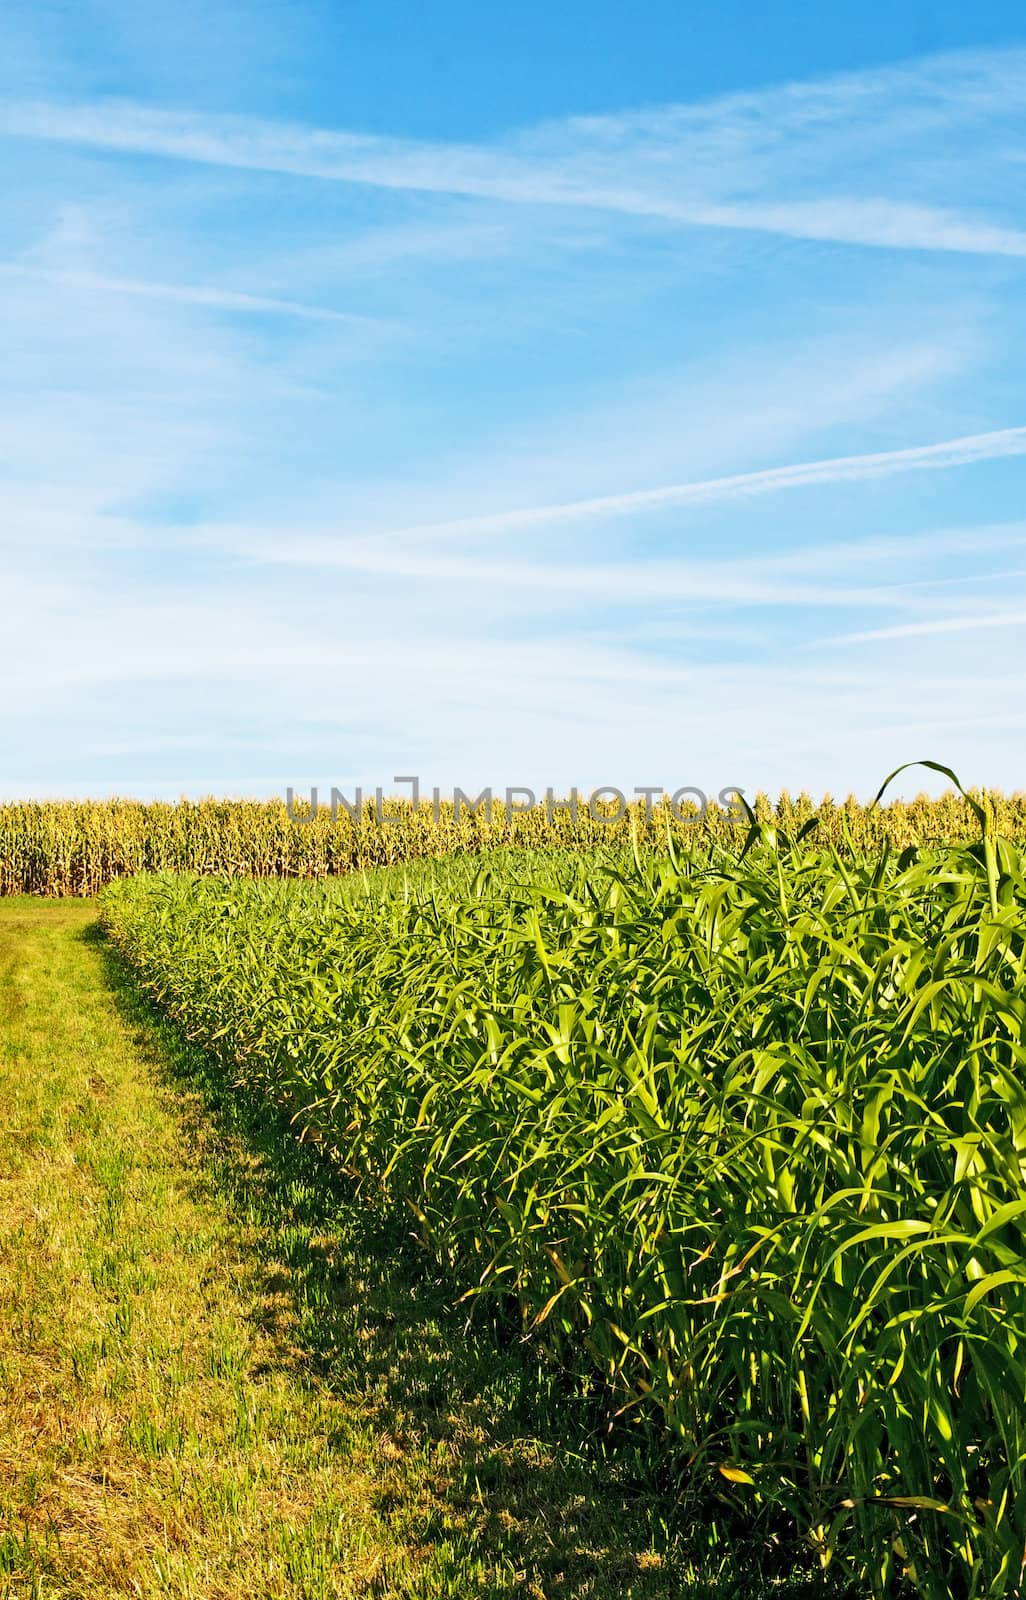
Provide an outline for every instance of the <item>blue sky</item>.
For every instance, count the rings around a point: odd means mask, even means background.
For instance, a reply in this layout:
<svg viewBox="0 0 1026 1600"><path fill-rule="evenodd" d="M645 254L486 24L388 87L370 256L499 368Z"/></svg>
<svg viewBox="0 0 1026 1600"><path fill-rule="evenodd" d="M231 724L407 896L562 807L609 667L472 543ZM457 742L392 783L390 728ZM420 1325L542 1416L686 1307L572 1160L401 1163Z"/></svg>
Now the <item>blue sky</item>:
<svg viewBox="0 0 1026 1600"><path fill-rule="evenodd" d="M351 3L8 3L0 15L0 578L3 594L0 796L262 794L418 773L426 784L665 784L869 793L892 766L922 754L950 762L972 783L1026 788L1026 18L1020 5L590 4Z"/></svg>

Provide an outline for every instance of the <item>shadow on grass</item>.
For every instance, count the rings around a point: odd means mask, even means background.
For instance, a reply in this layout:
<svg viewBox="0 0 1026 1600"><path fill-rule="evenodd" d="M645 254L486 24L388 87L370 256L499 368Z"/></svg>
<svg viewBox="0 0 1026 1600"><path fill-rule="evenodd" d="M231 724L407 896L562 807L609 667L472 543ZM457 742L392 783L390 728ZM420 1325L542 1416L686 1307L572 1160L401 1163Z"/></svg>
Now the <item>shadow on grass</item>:
<svg viewBox="0 0 1026 1600"><path fill-rule="evenodd" d="M791 1600L820 1600L828 1592L816 1578L789 1576L766 1548L726 1549L712 1545L700 1510L681 1497L667 1463L658 1464L642 1433L609 1433L600 1398L572 1390L492 1309L479 1305L470 1321L447 1282L398 1218L381 1216L362 1203L348 1177L297 1138L285 1114L235 1083L213 1055L195 1046L149 1001L98 923L78 936L97 947L118 1008L163 1086L174 1094L176 1113L196 1154L197 1184L217 1191L237 1228L260 1319L280 1336L276 1347L304 1376L352 1406L404 1461L403 1492L383 1489L377 1508L400 1528L411 1546L428 1553L436 1542L458 1548L464 1541L518 1577L487 1593L561 1600L623 1596L638 1600L753 1600L783 1592ZM351 1448L343 1433L328 1448Z"/></svg>

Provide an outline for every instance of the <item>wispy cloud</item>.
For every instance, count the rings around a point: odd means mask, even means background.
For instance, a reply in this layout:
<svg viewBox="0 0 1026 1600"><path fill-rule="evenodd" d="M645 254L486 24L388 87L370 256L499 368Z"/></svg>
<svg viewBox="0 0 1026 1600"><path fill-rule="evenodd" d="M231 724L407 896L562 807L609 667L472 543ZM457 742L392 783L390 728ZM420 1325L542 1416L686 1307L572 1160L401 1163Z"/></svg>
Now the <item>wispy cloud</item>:
<svg viewBox="0 0 1026 1600"><path fill-rule="evenodd" d="M767 233L809 240L878 248L962 253L1026 258L1026 230L1000 226L979 218L939 208L854 195L838 195L819 201L790 201L786 203L684 207L663 214L682 223Z"/></svg>
<svg viewBox="0 0 1026 1600"><path fill-rule="evenodd" d="M302 304L290 300L251 294L219 287L186 285L108 276L94 273L62 270L14 262L1 262L0 269L1 276L33 279L91 293L138 296L159 301L205 307L232 312L279 315L314 320L371 326L375 319L324 307Z"/></svg>
<svg viewBox="0 0 1026 1600"><path fill-rule="evenodd" d="M383 536L392 539L431 539L455 536L501 534L532 528L550 528L563 524L630 516L693 505L750 498L804 487L868 481L907 472L943 470L1001 458L1026 455L1026 425L916 447L794 464L763 470L561 503L516 508L502 512L395 528ZM298 537L287 542L250 546L250 552L265 559L301 564L352 565L356 558L351 548L336 549L331 539Z"/></svg>
<svg viewBox="0 0 1026 1600"><path fill-rule="evenodd" d="M814 548L791 552L788 558L715 562L651 560L631 563L512 561L503 562L418 554L383 542L338 545L319 565L385 580L450 588L461 584L507 595L511 605L517 596L535 595L555 606L589 607L599 603L624 608L644 604L653 610L680 602L691 605L757 608L767 613L813 608L910 609L932 603L931 590L1000 584L1026 576L1024 568L949 578L921 577L869 585L852 584L843 568L834 583L814 582L802 576L803 566L814 573L823 553ZM285 538L271 546L272 558L306 565L302 551L294 558ZM217 530L196 529L195 535L216 544ZM228 539L233 548L252 555L250 543ZM902 629L845 638L897 636Z"/></svg>
<svg viewBox="0 0 1026 1600"><path fill-rule="evenodd" d="M958 139L957 160L995 161L994 142L978 150L982 135L1015 123L1026 77L1026 51L1008 51L938 58L933 61L640 113L550 123L489 144L447 143L383 137L255 119L156 109L127 102L9 104L0 111L0 133L123 152L413 192L472 196L518 205L588 207L695 227L740 230L870 247L1026 257L1026 230L1004 219L949 204L944 197L922 192L931 149L943 133ZM901 194L846 185L833 170L861 136L866 149L892 158L889 172L880 161L880 184L898 181ZM1019 147L1009 138L1008 156Z"/></svg>
<svg viewBox="0 0 1026 1600"><path fill-rule="evenodd" d="M479 110L439 104L418 78L397 116L429 137L390 137L316 127L344 97L219 70L207 51L200 73L77 61L90 31L53 28L27 0L13 0L47 70L0 72L32 104L0 103L0 157L20 175L0 218L0 582L5 600L0 672L4 746L18 772L0 791L232 791L418 771L442 783L659 781L874 789L886 771L927 745L986 783L1016 782L1026 634L1022 502L1026 415L1015 410L1024 355L1026 50L953 56L681 105L531 125L527 98L519 132L481 133ZM171 0L132 11L142 58L183 38ZM112 39L128 0L103 0ZM216 106L263 107L262 118L214 115ZM90 98L99 83L123 98Z"/></svg>
<svg viewBox="0 0 1026 1600"><path fill-rule="evenodd" d="M699 650L692 661L625 648L614 638L576 639L571 649L556 628L529 638L491 637L469 619L447 638L393 594L390 648L381 651L376 621L355 598L347 612L348 636L328 636L310 596L285 608L279 595L226 603L196 594L187 602L46 585L14 585L13 646L29 651L43 621L54 645L31 682L12 698L11 715L57 725L65 739L51 738L44 772L0 775L0 794L64 787L178 795L254 785L267 794L312 782L388 782L392 773L419 771L428 782L567 784L664 782L824 789L828 785L871 794L885 772L907 755L910 740L939 737L950 760L972 774L990 749L989 782L1015 783L1015 751L999 737L1023 716L1018 681L1003 658L984 663L939 641L896 699L892 663L860 657L858 664L791 656L752 663L737 654L715 661ZM189 755L189 735L209 734L204 708L237 740L252 741L252 757L245 767L227 746L220 775ZM92 749L122 746L115 785L109 757L83 767ZM382 736L353 759L353 729L379 728ZM75 727L82 692L90 704L88 737ZM119 625L98 632L94 617L104 604ZM975 712L985 699L992 725L982 732ZM166 760L156 767L156 738L167 741ZM135 685L143 685L144 699L130 700Z"/></svg>
<svg viewBox="0 0 1026 1600"><path fill-rule="evenodd" d="M905 623L871 630L862 630L835 636L818 641L820 645L841 645L937 635L1026 626L1026 610L998 610L966 615L950 616Z"/></svg>

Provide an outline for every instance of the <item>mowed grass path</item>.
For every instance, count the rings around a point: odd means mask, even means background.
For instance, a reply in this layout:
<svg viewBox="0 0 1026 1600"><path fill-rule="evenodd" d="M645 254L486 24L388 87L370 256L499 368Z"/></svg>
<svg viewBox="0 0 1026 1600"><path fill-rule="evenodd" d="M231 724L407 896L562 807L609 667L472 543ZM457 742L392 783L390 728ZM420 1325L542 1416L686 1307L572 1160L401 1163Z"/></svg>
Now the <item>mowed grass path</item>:
<svg viewBox="0 0 1026 1600"><path fill-rule="evenodd" d="M0 900L0 1594L36 1596L229 1597L425 1596L663 1597L752 1595L752 1583L699 1582L667 1528L672 1516L621 1454L604 1461L588 1438L586 1404L562 1396L522 1350L487 1329L471 1334L398 1229L376 1230L345 1187L266 1110L246 1103L138 998L97 930L91 903Z"/></svg>

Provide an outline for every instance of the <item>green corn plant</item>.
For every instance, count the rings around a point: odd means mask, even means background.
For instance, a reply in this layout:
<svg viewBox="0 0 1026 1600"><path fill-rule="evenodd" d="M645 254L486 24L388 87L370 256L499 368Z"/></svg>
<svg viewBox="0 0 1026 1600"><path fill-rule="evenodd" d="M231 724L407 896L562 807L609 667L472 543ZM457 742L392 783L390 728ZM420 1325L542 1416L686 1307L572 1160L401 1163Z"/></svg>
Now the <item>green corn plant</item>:
<svg viewBox="0 0 1026 1600"><path fill-rule="evenodd" d="M881 811L755 803L747 836L646 835L639 819L605 847L512 849L447 857L320 882L275 883L164 873L114 883L102 896L104 922L150 993L250 1091L288 1106L297 1126L354 1175L368 1204L402 1208L467 1301L494 1300L572 1376L602 1386L610 1410L644 1421L710 1527L728 1537L741 1519L768 1540L800 1540L879 1600L904 1591L932 1600L1019 1594L1026 1546L1026 876L1019 846L996 833L993 804L967 794L980 837L931 847L880 824Z"/></svg>

